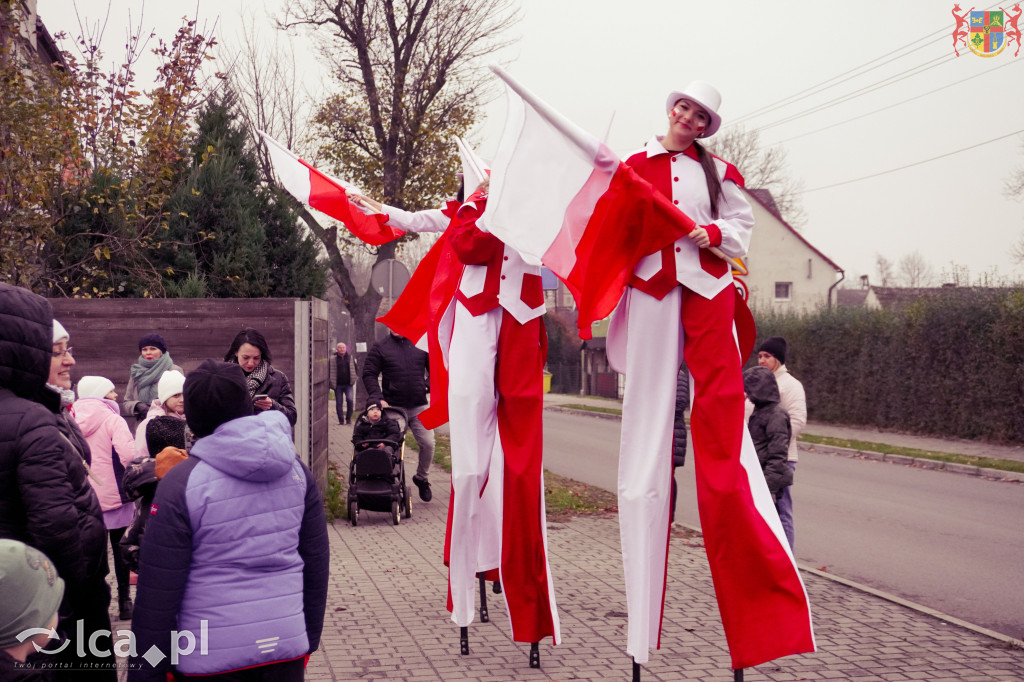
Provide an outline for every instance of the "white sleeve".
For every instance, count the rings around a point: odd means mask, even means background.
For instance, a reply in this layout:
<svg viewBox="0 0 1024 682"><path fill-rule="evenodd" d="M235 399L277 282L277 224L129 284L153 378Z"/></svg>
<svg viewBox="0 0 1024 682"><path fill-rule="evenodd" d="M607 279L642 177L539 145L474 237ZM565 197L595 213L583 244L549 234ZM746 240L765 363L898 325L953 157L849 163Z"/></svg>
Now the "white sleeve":
<svg viewBox="0 0 1024 682"><path fill-rule="evenodd" d="M409 232L441 232L446 229L450 221L439 208L415 212L410 212L387 205L382 205L383 212L389 216L388 224Z"/></svg>
<svg viewBox="0 0 1024 682"><path fill-rule="evenodd" d="M736 183L731 180L723 180L722 185L722 195L719 205L719 218L712 222L720 229L722 240L719 247L727 256L735 258L745 256L749 247L752 229L754 225L754 217L750 206L742 191Z"/></svg>

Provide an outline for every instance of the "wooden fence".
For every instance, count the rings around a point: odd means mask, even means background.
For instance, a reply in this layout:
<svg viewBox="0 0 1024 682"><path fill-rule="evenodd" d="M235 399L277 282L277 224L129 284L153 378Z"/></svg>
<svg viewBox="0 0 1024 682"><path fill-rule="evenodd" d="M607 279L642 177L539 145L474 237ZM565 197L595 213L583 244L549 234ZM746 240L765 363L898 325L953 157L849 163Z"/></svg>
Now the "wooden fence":
<svg viewBox="0 0 1024 682"><path fill-rule="evenodd" d="M85 375L103 376L114 382L117 391L122 397L129 378L129 367L139 358L138 339L145 334L155 332L164 336L171 357L187 374L207 358L223 360L235 335L245 327L255 328L266 337L272 357L272 365L287 375L291 383L298 412L294 435L297 454L311 467L322 491L326 480L328 447L328 310L326 301L287 299L49 299L56 317L68 330L76 364L72 371L74 381Z"/></svg>

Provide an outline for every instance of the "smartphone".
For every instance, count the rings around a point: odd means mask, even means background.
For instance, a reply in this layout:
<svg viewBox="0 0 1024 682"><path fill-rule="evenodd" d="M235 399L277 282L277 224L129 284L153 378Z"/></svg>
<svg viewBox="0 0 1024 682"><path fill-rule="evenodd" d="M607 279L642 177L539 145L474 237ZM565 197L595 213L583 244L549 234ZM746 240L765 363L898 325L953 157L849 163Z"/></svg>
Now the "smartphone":
<svg viewBox="0 0 1024 682"><path fill-rule="evenodd" d="M269 398L269 394L258 394L253 397L254 402Z"/></svg>

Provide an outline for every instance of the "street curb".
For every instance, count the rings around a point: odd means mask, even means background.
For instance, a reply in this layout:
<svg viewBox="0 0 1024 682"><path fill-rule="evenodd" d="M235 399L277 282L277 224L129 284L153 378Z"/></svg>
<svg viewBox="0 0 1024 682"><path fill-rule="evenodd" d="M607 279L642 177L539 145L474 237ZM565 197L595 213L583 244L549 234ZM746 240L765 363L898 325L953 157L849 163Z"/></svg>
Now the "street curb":
<svg viewBox="0 0 1024 682"><path fill-rule="evenodd" d="M800 570L872 595L948 623L999 641L1017 648L1024 648L1024 640L1017 639L957 618L923 605L902 598L887 592L799 563L796 564ZM686 528L703 536L701 529L678 521L676 525Z"/></svg>
<svg viewBox="0 0 1024 682"><path fill-rule="evenodd" d="M815 444L800 442L799 450L822 454L832 454L846 457L867 459L956 474L988 478L1003 482L1024 483L1024 473L1008 471L977 466L894 454L885 454L877 452L829 445Z"/></svg>
<svg viewBox="0 0 1024 682"><path fill-rule="evenodd" d="M1004 482L1024 483L1024 472L1015 472L909 456L883 453L813 443L799 442L800 450L824 454L833 454L847 457L868 459L945 472L993 479ZM621 420L621 415L571 408L555 404L545 405L544 410L614 420Z"/></svg>

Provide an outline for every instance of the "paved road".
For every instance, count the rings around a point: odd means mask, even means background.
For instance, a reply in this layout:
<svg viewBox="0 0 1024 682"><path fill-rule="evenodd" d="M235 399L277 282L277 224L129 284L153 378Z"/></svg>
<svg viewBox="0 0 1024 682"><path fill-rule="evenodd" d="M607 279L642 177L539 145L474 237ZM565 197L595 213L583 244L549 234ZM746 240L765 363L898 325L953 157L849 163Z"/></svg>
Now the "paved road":
<svg viewBox="0 0 1024 682"><path fill-rule="evenodd" d="M1024 566L1024 485L810 452L802 454L796 494L797 557L801 562L900 596L965 620L1017 638L1024 638L1024 591L1019 589L1020 566ZM545 412L545 465L552 472L608 489L615 490L619 421L550 411ZM693 469L690 463L677 474L680 488L678 520L699 527L694 490Z"/></svg>

